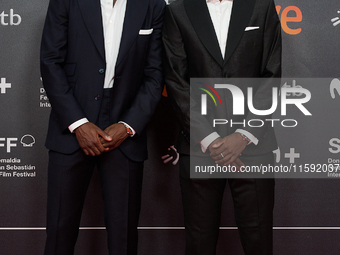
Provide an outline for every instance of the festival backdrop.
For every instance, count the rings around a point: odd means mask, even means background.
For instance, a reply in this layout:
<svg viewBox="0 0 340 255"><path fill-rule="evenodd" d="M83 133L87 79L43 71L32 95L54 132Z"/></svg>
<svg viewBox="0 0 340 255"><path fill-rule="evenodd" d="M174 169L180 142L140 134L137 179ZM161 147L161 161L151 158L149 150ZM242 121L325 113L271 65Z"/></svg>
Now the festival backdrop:
<svg viewBox="0 0 340 255"><path fill-rule="evenodd" d="M1 0L0 7L0 255L43 254L45 238L47 171L47 151L44 146L50 105L40 79L39 64L39 49L43 24L49 0ZM320 84L310 87L311 98L305 106L314 115L310 119L293 110L289 119L296 119L299 123L296 128L283 128L279 124L276 130L280 148L276 152L276 164L293 164L304 169L321 168L340 163L340 113L340 4L338 0L276 0L277 11L282 23L283 45L283 73L287 87L308 88L308 84L301 84L298 78L324 78ZM163 255L184 254L185 239L178 174L178 156L175 145L179 128L167 97L163 92L163 97L149 126L149 158L145 164L142 208L139 227L139 255ZM334 255L340 252L340 178L336 173L320 178L281 178L276 180L274 223L274 252L278 255L325 254ZM78 241L76 247L75 255L106 255L107 251L99 178L94 174L85 202ZM242 255L241 247L234 218L230 191L226 188L223 205L220 237L218 245L218 254Z"/></svg>

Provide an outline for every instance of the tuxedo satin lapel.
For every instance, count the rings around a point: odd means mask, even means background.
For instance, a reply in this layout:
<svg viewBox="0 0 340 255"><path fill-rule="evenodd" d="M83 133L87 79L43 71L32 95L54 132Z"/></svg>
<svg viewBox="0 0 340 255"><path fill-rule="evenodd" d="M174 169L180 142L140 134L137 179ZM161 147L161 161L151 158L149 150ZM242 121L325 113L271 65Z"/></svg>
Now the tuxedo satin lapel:
<svg viewBox="0 0 340 255"><path fill-rule="evenodd" d="M236 48L244 32L244 31L248 24L252 14L255 2L255 0L234 0L232 10L230 23L229 27L228 36L224 61L224 65L226 63Z"/></svg>
<svg viewBox="0 0 340 255"><path fill-rule="evenodd" d="M184 0L184 4L187 15L195 31L200 39L202 43L209 52L218 63L222 66L223 60L217 37L215 31L209 12L206 2L206 0Z"/></svg>
<svg viewBox="0 0 340 255"><path fill-rule="evenodd" d="M127 4L123 27L122 35L117 62L117 67L128 51L132 44L136 39L139 34L139 30L140 30L144 20L147 10L147 5L145 1L135 0L127 0Z"/></svg>
<svg viewBox="0 0 340 255"><path fill-rule="evenodd" d="M100 1L98 0L78 0L78 4L82 14L83 19L86 25L94 43L103 58L104 60L105 58L104 39L103 30L102 19Z"/></svg>

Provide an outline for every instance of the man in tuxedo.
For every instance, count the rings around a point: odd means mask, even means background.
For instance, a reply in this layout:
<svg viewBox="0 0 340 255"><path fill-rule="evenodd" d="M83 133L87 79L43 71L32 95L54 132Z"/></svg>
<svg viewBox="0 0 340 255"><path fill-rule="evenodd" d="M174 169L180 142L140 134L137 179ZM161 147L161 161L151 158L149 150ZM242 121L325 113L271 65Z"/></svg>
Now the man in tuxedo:
<svg viewBox="0 0 340 255"><path fill-rule="evenodd" d="M162 0L50 0L41 43L41 72L45 89L52 106L46 143L49 153L47 214L47 238L44 255L66 255L73 254L78 232L85 195L95 166L97 167L102 187L109 254L137 254L137 228L140 209L143 162L147 157L146 126L153 114L156 106L161 97L163 85L162 66L162 46L161 33L165 4Z"/></svg>
<svg viewBox="0 0 340 255"><path fill-rule="evenodd" d="M232 127L224 128L220 126L214 129L205 127L206 119L190 117L190 108L199 103L190 94L190 78L273 78L281 76L281 28L273 0L177 0L169 5L164 18L163 39L166 56L164 60L164 74L168 92L180 121L182 130L179 137L180 165L180 180L183 202L186 233L186 255L215 255L218 237L223 193L227 182L230 187L234 203L235 216L243 249L246 254L272 254L273 250L272 234L274 195L274 179L245 178L239 179L232 178L224 179L190 179L190 157L211 157L212 161L222 165L238 167L274 163L273 152L277 147L274 131L270 124L255 128L248 126L240 128ZM260 109L269 109L272 101L272 89L275 83L263 82L254 91L253 102ZM254 115L246 108L244 120L254 119ZM231 107L228 101L225 108ZM241 88L242 92L246 90L245 86ZM260 119L267 116L256 116ZM230 108L225 112L232 112Z"/></svg>

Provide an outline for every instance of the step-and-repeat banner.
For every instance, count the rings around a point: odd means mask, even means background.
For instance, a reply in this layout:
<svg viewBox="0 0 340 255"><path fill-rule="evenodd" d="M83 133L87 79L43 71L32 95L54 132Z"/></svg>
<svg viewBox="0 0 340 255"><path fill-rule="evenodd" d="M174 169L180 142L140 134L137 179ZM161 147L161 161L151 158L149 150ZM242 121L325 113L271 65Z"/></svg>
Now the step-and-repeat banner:
<svg viewBox="0 0 340 255"><path fill-rule="evenodd" d="M277 165L291 166L296 171L308 171L308 177L276 179L274 222L274 254L324 254L331 255L340 253L340 171L329 171L330 164L334 167L340 164L340 32L340 4L338 0L319 1L315 0L276 0L277 11L281 20L283 39L283 75L285 79L284 87L305 89L310 92L310 99L300 107L293 108L285 118L274 122L280 149L275 151ZM47 176L47 151L44 147L50 104L42 85L39 70L39 51L42 28L49 1L2 0L0 6L0 255L43 254L45 234ZM141 255L163 255L184 254L185 241L178 173L178 156L175 145L179 128L165 91L149 128L149 158L145 165L142 209L139 227L139 250ZM95 173L89 188L84 208L79 236L75 254L88 255L107 254L99 178ZM233 212L233 207L230 192L226 190L224 199L218 254L242 254ZM313 178L318 171L327 172L320 178ZM303 106L311 113L312 117L302 111ZM290 95L298 98L302 95L297 92ZM293 128L296 122L286 120L297 120L298 125Z"/></svg>

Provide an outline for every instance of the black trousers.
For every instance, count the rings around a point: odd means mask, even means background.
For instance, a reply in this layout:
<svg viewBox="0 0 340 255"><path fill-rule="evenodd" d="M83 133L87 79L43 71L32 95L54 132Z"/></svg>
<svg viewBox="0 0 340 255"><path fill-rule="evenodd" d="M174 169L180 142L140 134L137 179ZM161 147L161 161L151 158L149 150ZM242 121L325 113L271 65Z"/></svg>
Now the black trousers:
<svg viewBox="0 0 340 255"><path fill-rule="evenodd" d="M190 156L186 155L181 155L180 164L180 180L184 212L186 235L186 255L215 255L218 238L221 215L221 208L223 195L226 184L228 182L231 192L234 204L235 217L243 249L246 255L268 255L273 253L273 238L272 233L273 217L274 195L274 179L190 179ZM274 159L272 153L255 159L258 164L265 163L263 164L273 163ZM247 165L254 164L254 158L250 157L249 160L245 157L241 159Z"/></svg>
<svg viewBox="0 0 340 255"><path fill-rule="evenodd" d="M133 162L122 153L119 148L95 157L85 155L81 149L70 155L49 151L48 181L47 222L47 238L45 248L45 255L72 255L79 231L79 227L85 195L89 185L93 171L97 167L101 183L102 191L102 196L104 201L105 223L107 231L108 247L110 255L116 254L123 255L127 254L132 255L137 254L137 229L140 210L143 167L143 162ZM103 98L101 113L97 124L103 129L110 124L107 113L111 104L110 101L110 91Z"/></svg>

